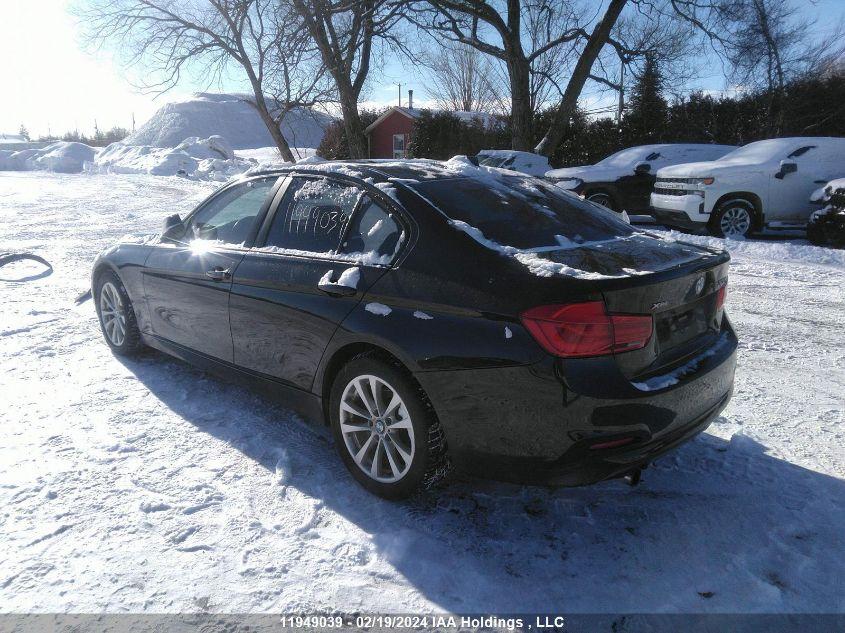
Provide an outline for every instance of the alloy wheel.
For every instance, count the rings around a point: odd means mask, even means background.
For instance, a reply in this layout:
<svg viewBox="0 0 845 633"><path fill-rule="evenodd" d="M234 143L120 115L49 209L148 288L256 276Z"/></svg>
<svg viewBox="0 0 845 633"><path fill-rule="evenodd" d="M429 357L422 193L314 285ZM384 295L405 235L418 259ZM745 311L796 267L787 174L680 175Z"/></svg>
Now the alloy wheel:
<svg viewBox="0 0 845 633"><path fill-rule="evenodd" d="M372 479L384 483L393 483L402 479L410 469L415 455L415 440L412 422L407 408L398 392L384 380L374 375L361 375L351 380L345 388L340 400L340 427L346 448L359 468Z"/></svg>
<svg viewBox="0 0 845 633"><path fill-rule="evenodd" d="M114 346L119 347L122 345L126 337L126 320L124 306L117 288L110 282L105 282L101 288L99 304L101 317L103 328L108 339Z"/></svg>
<svg viewBox="0 0 845 633"><path fill-rule="evenodd" d="M745 207L739 206L736 206L727 208L719 220L719 224L722 234L726 237L730 237L745 236L751 227L752 220L749 212Z"/></svg>

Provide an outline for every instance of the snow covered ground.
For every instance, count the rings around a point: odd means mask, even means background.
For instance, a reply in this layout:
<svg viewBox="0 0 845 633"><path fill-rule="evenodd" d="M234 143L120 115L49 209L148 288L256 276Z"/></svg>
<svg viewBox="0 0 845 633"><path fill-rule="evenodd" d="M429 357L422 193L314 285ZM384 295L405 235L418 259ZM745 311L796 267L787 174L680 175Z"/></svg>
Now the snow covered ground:
<svg viewBox="0 0 845 633"><path fill-rule="evenodd" d="M545 489L466 480L408 503L389 503L368 495L346 474L325 431L304 424L285 409L155 352L130 361L113 358L102 340L90 301L75 307L74 298L87 287L91 260L99 250L127 232L157 230L168 213L185 212L215 187L213 183L140 175L67 175L39 172L0 172L0 251L29 250L49 258L56 272L39 278L40 267L16 263L0 272L0 611L306 611L315 610L506 612L770 612L845 611L845 430L845 255L798 241L734 243L728 306L741 340L735 399L706 433L655 464L633 490L619 481L578 489Z"/></svg>

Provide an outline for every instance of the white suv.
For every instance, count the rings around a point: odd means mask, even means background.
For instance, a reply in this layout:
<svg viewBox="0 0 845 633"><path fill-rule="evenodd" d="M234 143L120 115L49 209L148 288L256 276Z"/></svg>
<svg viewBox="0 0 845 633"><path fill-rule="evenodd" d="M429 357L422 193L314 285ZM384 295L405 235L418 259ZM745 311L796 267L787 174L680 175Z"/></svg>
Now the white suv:
<svg viewBox="0 0 845 633"><path fill-rule="evenodd" d="M736 237L766 228L778 230L804 228L810 215L816 208L808 201L811 193L829 180L845 172L845 139L826 137L799 137L764 140L748 144L714 161L681 164L660 169L650 200L652 214L660 223L687 228L706 228L714 235Z"/></svg>

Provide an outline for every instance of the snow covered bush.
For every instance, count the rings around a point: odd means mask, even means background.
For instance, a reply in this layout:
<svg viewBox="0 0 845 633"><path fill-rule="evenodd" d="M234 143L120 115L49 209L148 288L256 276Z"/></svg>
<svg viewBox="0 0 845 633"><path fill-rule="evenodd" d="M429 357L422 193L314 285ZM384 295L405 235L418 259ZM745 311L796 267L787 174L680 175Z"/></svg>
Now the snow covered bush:
<svg viewBox="0 0 845 633"><path fill-rule="evenodd" d="M845 249L845 179L838 179L830 182L822 189L813 194L813 200L825 204L824 208L812 214L807 227L807 237L813 244L834 246Z"/></svg>

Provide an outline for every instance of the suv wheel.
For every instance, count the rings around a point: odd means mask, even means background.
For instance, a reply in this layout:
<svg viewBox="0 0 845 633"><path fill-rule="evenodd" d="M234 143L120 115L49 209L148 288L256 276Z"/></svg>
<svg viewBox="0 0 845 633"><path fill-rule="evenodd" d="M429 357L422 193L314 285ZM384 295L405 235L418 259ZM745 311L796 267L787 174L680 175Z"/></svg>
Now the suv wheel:
<svg viewBox="0 0 845 633"><path fill-rule="evenodd" d="M129 296L120 280L114 273L109 271L102 274L97 278L94 296L96 309L103 334L107 343L114 353L121 355L133 355L139 351L142 346L140 332L138 328L134 311Z"/></svg>
<svg viewBox="0 0 845 633"><path fill-rule="evenodd" d="M449 472L445 441L440 425L424 392L402 369L371 354L364 354L353 359L338 374L333 383L330 398L330 419L337 450L353 477L369 491L379 496L390 499L405 498L422 489L432 487Z"/></svg>
<svg viewBox="0 0 845 633"><path fill-rule="evenodd" d="M710 221L708 227L714 236L729 238L746 237L751 231L754 225L755 209L751 202L743 199L733 199L720 204Z"/></svg>

